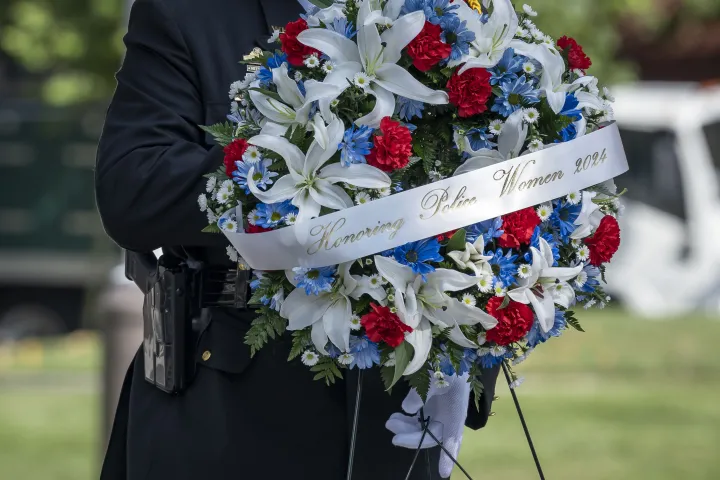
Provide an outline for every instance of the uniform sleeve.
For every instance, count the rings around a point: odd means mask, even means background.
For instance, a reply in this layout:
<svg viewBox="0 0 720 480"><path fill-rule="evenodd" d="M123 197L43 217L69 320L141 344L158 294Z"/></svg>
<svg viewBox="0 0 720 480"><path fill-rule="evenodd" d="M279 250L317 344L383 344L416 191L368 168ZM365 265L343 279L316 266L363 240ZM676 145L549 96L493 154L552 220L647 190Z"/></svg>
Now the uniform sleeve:
<svg viewBox="0 0 720 480"><path fill-rule="evenodd" d="M136 0L131 13L128 32L124 40L127 48L125 60L117 76L118 85L108 112L98 151L96 170L96 200L105 230L118 245L129 250L150 251L160 247L225 245L221 235L200 233L208 221L197 207L197 196L204 191L204 174L214 170L222 163L223 153L218 145L209 150L202 146L204 135L198 126L205 120L198 76L180 31L157 0Z"/></svg>
<svg viewBox="0 0 720 480"><path fill-rule="evenodd" d="M492 404L494 400L496 385L497 380L501 366L499 365L489 369L482 369L482 374L483 392L479 404L480 410L476 408L473 395L471 394L470 404L468 410L468 415L466 421L466 426L474 430L480 429L486 426L491 412Z"/></svg>

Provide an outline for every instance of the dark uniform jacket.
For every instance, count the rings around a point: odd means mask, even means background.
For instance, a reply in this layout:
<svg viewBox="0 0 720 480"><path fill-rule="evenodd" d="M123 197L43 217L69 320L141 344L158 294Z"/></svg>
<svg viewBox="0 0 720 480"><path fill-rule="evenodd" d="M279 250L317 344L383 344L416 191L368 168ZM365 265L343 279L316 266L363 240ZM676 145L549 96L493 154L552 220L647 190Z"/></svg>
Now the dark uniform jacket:
<svg viewBox="0 0 720 480"><path fill-rule="evenodd" d="M110 107L99 148L96 177L97 203L108 235L123 248L139 251L182 245L198 259L214 264L227 260L223 236L199 233L207 223L196 202L206 183L202 176L222 164L223 152L197 127L223 121L230 108L227 92L231 83L244 77L246 68L237 62L255 46L266 47L272 26L282 26L298 17L300 6L293 0L136 0L131 15L124 64L117 75L118 87ZM274 341L251 360L243 339L253 315L248 312L215 310L196 353L199 369L189 389L173 397L144 382L142 355L138 355L125 380L101 477L105 480L195 480L294 479L335 480L345 478L358 370L346 372L346 379L331 387L312 380L312 374L297 361L288 363L289 340ZM374 370L364 377L354 479L393 480L404 479L415 452L391 446L392 435L383 426L390 415L398 410L407 390L397 386L389 396ZM480 415L472 405L468 425L478 429L486 423L498 370L489 373ZM411 479L436 479L438 450L433 450L428 469L424 453Z"/></svg>

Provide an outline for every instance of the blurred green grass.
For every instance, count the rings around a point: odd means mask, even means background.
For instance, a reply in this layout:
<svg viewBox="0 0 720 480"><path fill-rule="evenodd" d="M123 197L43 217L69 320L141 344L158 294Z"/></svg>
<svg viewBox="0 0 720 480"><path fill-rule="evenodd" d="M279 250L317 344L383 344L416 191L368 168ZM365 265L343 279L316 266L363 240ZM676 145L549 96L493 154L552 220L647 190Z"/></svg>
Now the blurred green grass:
<svg viewBox="0 0 720 480"><path fill-rule="evenodd" d="M661 480L720 479L720 460L717 454L720 437L720 357L717 353L717 340L720 336L720 320L696 317L658 321L640 320L617 310L583 312L579 315L587 334L572 331L537 350L517 371L528 379L517 391L548 479L604 479L635 478ZM35 343L19 352L0 353L0 479L47 480L90 480L96 477L103 446L100 436L100 342L91 336L53 341L40 350ZM475 478L534 479L537 475L508 391L500 378L495 413L486 429L476 432L467 431L460 461Z"/></svg>

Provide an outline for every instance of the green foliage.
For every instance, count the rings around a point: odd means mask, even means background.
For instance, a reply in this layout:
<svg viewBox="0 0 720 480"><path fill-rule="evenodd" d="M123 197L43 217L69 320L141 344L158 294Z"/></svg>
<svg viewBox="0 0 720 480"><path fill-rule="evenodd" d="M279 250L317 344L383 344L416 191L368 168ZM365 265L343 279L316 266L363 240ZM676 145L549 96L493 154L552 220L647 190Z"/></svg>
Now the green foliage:
<svg viewBox="0 0 720 480"><path fill-rule="evenodd" d="M470 371L469 378L471 385L471 392L472 390L474 404L477 411L480 412L480 402L484 389L484 385L482 382L482 371L477 364L473 364Z"/></svg>
<svg viewBox="0 0 720 480"><path fill-rule="evenodd" d="M233 140L234 126L228 122L220 123L210 126L200 126L201 129L211 135L216 143L223 147L229 145Z"/></svg>
<svg viewBox="0 0 720 480"><path fill-rule="evenodd" d="M429 391L431 379L430 378L429 370L424 366L415 373L407 377L408 382L411 387L416 389L418 393L424 402L427 400L427 396Z"/></svg>
<svg viewBox="0 0 720 480"><path fill-rule="evenodd" d="M466 230L461 228L452 236L448 243L447 248L447 253L454 251L460 251L465 250L466 242Z"/></svg>
<svg viewBox="0 0 720 480"><path fill-rule="evenodd" d="M310 368L310 371L317 374L312 378L315 380L324 380L328 386L335 383L336 380L341 380L343 377L341 372L333 359L329 357L321 357L318 364Z"/></svg>
<svg viewBox="0 0 720 480"><path fill-rule="evenodd" d="M213 223L208 225L200 231L203 233L221 233L220 229L216 223Z"/></svg>
<svg viewBox="0 0 720 480"><path fill-rule="evenodd" d="M292 332L292 347L288 357L288 362L296 358L302 354L312 343L311 336L311 329L306 329Z"/></svg>
<svg viewBox="0 0 720 480"><path fill-rule="evenodd" d="M251 357L253 357L268 341L282 335L285 331L286 325L286 320L281 317L278 312L268 307L264 306L256 312L260 315L253 320L250 328L245 338L245 344L249 345L251 350Z"/></svg>
<svg viewBox="0 0 720 480"><path fill-rule="evenodd" d="M585 332L585 331L581 326L579 320L575 317L575 313L572 311L566 311L565 314L565 319L568 325L572 326L575 329L581 332Z"/></svg>
<svg viewBox="0 0 720 480"><path fill-rule="evenodd" d="M394 373L395 371L394 367L388 367L382 366L380 372L383 383L385 387L386 391L390 392L392 388L393 384Z"/></svg>
<svg viewBox="0 0 720 480"><path fill-rule="evenodd" d="M309 0L312 4L320 8L325 8L329 7L333 5L334 0Z"/></svg>
<svg viewBox="0 0 720 480"><path fill-rule="evenodd" d="M404 341L395 350L395 364L396 362L393 378L390 387L394 386L400 378L402 378L403 374L411 360L414 354L414 349L409 343Z"/></svg>

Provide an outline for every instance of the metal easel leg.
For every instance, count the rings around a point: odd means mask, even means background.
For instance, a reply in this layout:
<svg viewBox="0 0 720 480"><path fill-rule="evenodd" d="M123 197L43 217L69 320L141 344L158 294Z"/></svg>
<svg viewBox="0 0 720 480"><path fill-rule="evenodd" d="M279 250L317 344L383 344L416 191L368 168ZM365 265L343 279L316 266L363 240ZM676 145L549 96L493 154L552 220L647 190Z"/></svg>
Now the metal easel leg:
<svg viewBox="0 0 720 480"><path fill-rule="evenodd" d="M354 458L355 454L357 434L359 419L359 413L362 394L362 388L363 370L359 369L354 415L353 424L353 428L351 436L351 441L348 464L346 480L352 480Z"/></svg>

